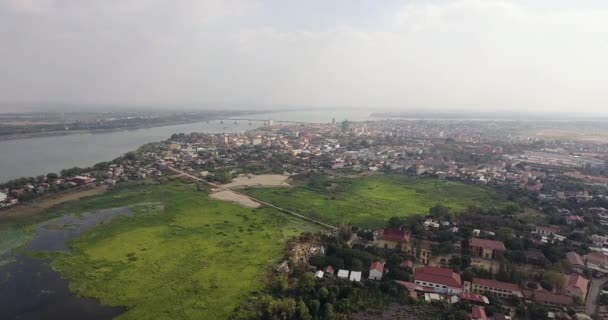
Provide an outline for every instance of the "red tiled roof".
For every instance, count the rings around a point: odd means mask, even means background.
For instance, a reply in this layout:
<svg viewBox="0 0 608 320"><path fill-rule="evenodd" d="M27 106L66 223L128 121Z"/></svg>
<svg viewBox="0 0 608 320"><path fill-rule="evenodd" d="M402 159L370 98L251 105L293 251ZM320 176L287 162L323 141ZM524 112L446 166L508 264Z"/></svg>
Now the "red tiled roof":
<svg viewBox="0 0 608 320"><path fill-rule="evenodd" d="M384 269L384 263L383 263L379 261L375 261L377 262L373 262L370 267L370 271L372 270L376 270L382 273Z"/></svg>
<svg viewBox="0 0 608 320"><path fill-rule="evenodd" d="M515 284L493 280L478 278L473 278L472 284L475 285L479 286L483 286L497 289L501 289L509 291L519 291L519 286Z"/></svg>
<svg viewBox="0 0 608 320"><path fill-rule="evenodd" d="M580 290L584 297L585 296L586 296L589 284L589 280L579 275L570 275L567 281L566 288L566 289L571 288L576 288Z"/></svg>
<svg viewBox="0 0 608 320"><path fill-rule="evenodd" d="M492 240L476 238L472 238L470 244L473 247L480 247L488 249L497 250L506 250L506 249L503 242L501 241Z"/></svg>
<svg viewBox="0 0 608 320"><path fill-rule="evenodd" d="M404 281L395 280L396 283L406 288L411 291L412 290L416 290L417 285L416 284L412 282L408 282Z"/></svg>
<svg viewBox="0 0 608 320"><path fill-rule="evenodd" d="M584 263L581 256L575 252L573 251L569 252L566 255L567 262L571 265L580 265L584 266Z"/></svg>
<svg viewBox="0 0 608 320"><path fill-rule="evenodd" d="M483 307L478 306L474 306L472 309L471 318L475 320L487 320L487 316Z"/></svg>
<svg viewBox="0 0 608 320"><path fill-rule="evenodd" d="M329 265L325 268L325 272L327 273L334 274L335 270L334 269L331 265Z"/></svg>
<svg viewBox="0 0 608 320"><path fill-rule="evenodd" d="M573 298L569 296L563 295L559 295L550 293L542 292L535 292L534 295L534 300L538 302L550 303L554 304L563 305L570 305L574 303Z"/></svg>
<svg viewBox="0 0 608 320"><path fill-rule="evenodd" d="M452 287L457 288L461 287L461 278L459 274L454 272L450 269L438 267L424 266L426 267L419 267L415 269L414 276L415 280L440 284Z"/></svg>
<svg viewBox="0 0 608 320"><path fill-rule="evenodd" d="M486 297L482 295L476 294L469 292L463 292L460 294L460 298L464 300L472 301L474 302L487 304L487 299Z"/></svg>
<svg viewBox="0 0 608 320"><path fill-rule="evenodd" d="M378 239L385 240L398 242L403 241L409 241L410 239L410 234L402 230L398 229L384 229L382 235Z"/></svg>
<svg viewBox="0 0 608 320"><path fill-rule="evenodd" d="M608 256L605 255L601 253L595 252L593 252L586 255L585 256L585 260L589 261L589 260L593 263L600 264L608 262Z"/></svg>

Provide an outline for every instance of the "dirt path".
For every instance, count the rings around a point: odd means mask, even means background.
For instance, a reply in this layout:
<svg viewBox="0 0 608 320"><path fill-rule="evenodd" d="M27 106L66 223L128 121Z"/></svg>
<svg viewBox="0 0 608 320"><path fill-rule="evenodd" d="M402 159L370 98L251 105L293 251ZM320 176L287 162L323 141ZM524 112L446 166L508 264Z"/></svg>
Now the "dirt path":
<svg viewBox="0 0 608 320"><path fill-rule="evenodd" d="M313 223L332 230L337 230L337 227L325 223L308 217L287 209L283 208L277 206L262 200L231 190L231 192L247 198L252 201L257 202L262 204L276 209L282 212ZM192 175L169 166L168 169L181 175L187 177L196 181L202 182L215 188L222 189L222 186L214 183L209 182L205 180Z"/></svg>
<svg viewBox="0 0 608 320"><path fill-rule="evenodd" d="M237 193L231 190L224 190L216 192L209 194L210 198L220 200L236 203L245 207L253 208L257 208L261 206L261 204L252 200L250 198Z"/></svg>
<svg viewBox="0 0 608 320"><path fill-rule="evenodd" d="M287 187L291 185L286 181L289 179L289 175L269 174L264 174L262 175L257 175L241 176L236 178L231 182L220 186L224 189L229 189L247 187L253 186L268 187Z"/></svg>
<svg viewBox="0 0 608 320"><path fill-rule="evenodd" d="M608 280L608 279L604 278L591 278L591 282L587 298L586 307L586 314L591 315L595 314L597 310L600 293L603 286Z"/></svg>
<svg viewBox="0 0 608 320"><path fill-rule="evenodd" d="M6 222L10 222L37 215L49 208L62 203L100 194L105 192L108 189L104 186L83 190L73 190L54 195L44 196L30 203L23 203L7 210L0 211L0 223Z"/></svg>

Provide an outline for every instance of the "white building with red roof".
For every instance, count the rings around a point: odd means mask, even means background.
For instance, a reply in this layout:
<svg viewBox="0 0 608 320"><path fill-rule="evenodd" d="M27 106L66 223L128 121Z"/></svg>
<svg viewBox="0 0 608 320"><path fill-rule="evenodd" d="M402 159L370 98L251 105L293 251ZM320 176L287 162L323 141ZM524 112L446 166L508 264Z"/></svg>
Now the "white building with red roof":
<svg viewBox="0 0 608 320"><path fill-rule="evenodd" d="M438 293L457 295L462 292L462 282L459 274L454 272L450 269L438 267L426 266L416 268L414 274L415 283L423 287L431 288Z"/></svg>
<svg viewBox="0 0 608 320"><path fill-rule="evenodd" d="M384 270L384 263L379 261L376 261L371 264L368 279L373 280L381 280Z"/></svg>
<svg viewBox="0 0 608 320"><path fill-rule="evenodd" d="M505 298L510 296L523 297L522 292L517 284L487 279L477 278L473 278L471 286L471 291L478 293L482 293L489 292L501 297Z"/></svg>
<svg viewBox="0 0 608 320"><path fill-rule="evenodd" d="M382 230L380 235L374 240L374 246L385 249L390 249L392 250L401 248L402 245L410 241L411 237L409 233L403 230L399 229L394 229L388 228Z"/></svg>

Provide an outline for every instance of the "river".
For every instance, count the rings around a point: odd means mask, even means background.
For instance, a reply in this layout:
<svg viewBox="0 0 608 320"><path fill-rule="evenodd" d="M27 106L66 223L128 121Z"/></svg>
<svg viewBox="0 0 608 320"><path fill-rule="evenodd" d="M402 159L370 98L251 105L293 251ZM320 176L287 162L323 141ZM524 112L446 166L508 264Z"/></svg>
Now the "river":
<svg viewBox="0 0 608 320"><path fill-rule="evenodd" d="M230 120L223 123L216 121L195 123L101 133L91 133L0 141L0 182L15 178L40 175L76 166L82 167L91 166L98 162L111 160L127 152L134 150L145 143L161 141L168 138L174 133L202 132L207 133L227 133L244 131L260 126L261 122L254 122L250 125L248 121L240 121L236 124ZM370 111L356 110L342 110L338 111L324 110L312 110L310 111L295 111L248 115L241 117L246 119L276 120L310 122L330 122L334 117L338 122L347 119L353 121L369 120Z"/></svg>
<svg viewBox="0 0 608 320"><path fill-rule="evenodd" d="M9 253L0 256L0 319L30 320L41 319L80 319L103 320L111 319L126 311L121 307L112 307L101 305L98 300L79 297L70 290L68 281L64 279L50 267L48 260L37 259L18 253L13 256ZM83 233L102 223L108 222L118 216L127 216L133 214L128 207L100 210L79 215L66 215L41 223L35 228L36 236L25 247L26 249L44 251L56 252L68 250L67 241L78 237Z"/></svg>

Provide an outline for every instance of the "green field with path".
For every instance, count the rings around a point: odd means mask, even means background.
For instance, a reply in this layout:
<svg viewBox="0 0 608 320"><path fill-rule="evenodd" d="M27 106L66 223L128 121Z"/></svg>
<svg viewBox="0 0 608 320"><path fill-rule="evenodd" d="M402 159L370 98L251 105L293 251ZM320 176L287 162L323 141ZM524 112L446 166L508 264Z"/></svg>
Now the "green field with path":
<svg viewBox="0 0 608 320"><path fill-rule="evenodd" d="M133 186L123 187L105 194L67 204L57 209L71 212L138 204L145 204L131 207L135 215L114 218L111 222L98 226L78 239L71 242L71 253L53 255L52 267L70 281L70 288L80 295L99 299L104 304L114 306L126 306L129 310L118 319L226 319L240 303L264 287L263 276L283 256L287 239L304 231L316 231L317 227L305 222L288 217L271 208L252 209L210 199L206 192L196 190L195 185L175 182L153 186Z"/></svg>
<svg viewBox="0 0 608 320"><path fill-rule="evenodd" d="M475 185L468 185L458 182L428 178L417 178L400 175L375 175L358 178L318 177L300 183L292 188L251 188L244 191L249 195L328 223L337 224L352 224L364 227L380 227L391 217L427 213L430 207L441 204L456 212L465 208L470 205L475 205L485 207L503 207L507 202L505 198L489 188Z"/></svg>

